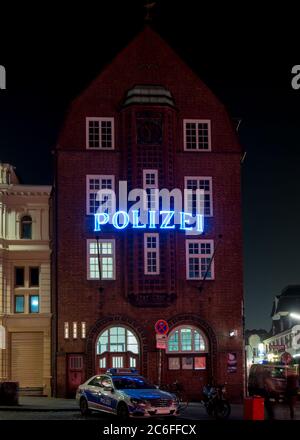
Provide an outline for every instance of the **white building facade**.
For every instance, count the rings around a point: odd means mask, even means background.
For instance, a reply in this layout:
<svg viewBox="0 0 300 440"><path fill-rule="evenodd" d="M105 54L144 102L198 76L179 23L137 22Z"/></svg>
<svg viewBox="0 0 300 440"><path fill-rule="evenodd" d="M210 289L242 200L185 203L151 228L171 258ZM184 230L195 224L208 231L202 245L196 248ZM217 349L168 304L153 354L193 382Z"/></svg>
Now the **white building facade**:
<svg viewBox="0 0 300 440"><path fill-rule="evenodd" d="M49 219L49 201L51 190L50 186L25 185L20 184L12 166L8 164L0 164L0 381L7 380L18 381L21 394L51 396L51 324L50 263Z"/></svg>

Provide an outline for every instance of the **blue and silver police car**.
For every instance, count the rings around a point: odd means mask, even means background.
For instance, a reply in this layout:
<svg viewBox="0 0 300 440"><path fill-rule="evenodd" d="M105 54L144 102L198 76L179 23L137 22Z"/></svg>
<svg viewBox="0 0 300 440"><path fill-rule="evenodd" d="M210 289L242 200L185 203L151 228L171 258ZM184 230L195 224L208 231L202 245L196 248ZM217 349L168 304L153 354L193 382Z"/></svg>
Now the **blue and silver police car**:
<svg viewBox="0 0 300 440"><path fill-rule="evenodd" d="M89 379L77 389L76 398L79 404L82 415L86 415L91 411L101 411L114 414L123 420L129 417L166 417L178 415L178 401L175 395L158 389L156 386L151 384L134 369L121 369L111 368L105 374L95 375Z"/></svg>

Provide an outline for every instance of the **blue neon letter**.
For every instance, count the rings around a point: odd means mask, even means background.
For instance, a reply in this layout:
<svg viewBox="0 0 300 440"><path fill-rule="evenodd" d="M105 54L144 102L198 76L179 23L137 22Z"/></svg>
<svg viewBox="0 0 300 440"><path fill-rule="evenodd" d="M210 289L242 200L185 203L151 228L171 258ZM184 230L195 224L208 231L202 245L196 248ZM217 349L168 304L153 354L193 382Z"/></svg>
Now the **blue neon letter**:
<svg viewBox="0 0 300 440"><path fill-rule="evenodd" d="M154 211L150 210L149 213L149 229L156 229L156 211Z"/></svg>
<svg viewBox="0 0 300 440"><path fill-rule="evenodd" d="M171 225L170 226L170 222L174 216L174 211L160 211L160 214L163 215L165 214L165 218L164 218L160 227L160 229L173 229L175 228L175 224Z"/></svg>
<svg viewBox="0 0 300 440"><path fill-rule="evenodd" d="M198 232L203 233L204 229L204 216L201 214L196 214L197 219L196 220L196 227Z"/></svg>
<svg viewBox="0 0 300 440"><path fill-rule="evenodd" d="M123 229L127 227L129 223L129 217L127 213L128 212L122 211L117 211L113 216L112 220L113 226L117 229ZM118 217L121 215L123 215L123 219L124 221L122 225L119 225L118 221Z"/></svg>
<svg viewBox="0 0 300 440"><path fill-rule="evenodd" d="M190 227L186 226L186 223L189 222L189 219L190 218L193 218L192 214L184 212L180 212L180 220L181 218L180 225L180 229L183 230L193 230L193 228L191 225ZM190 217L188 218L186 217Z"/></svg>
<svg viewBox="0 0 300 440"><path fill-rule="evenodd" d="M139 210L132 210L133 220L132 227L135 228L146 228L146 225L144 224L139 224Z"/></svg>
<svg viewBox="0 0 300 440"><path fill-rule="evenodd" d="M103 212L102 213L98 213L94 214L94 222L95 220L94 227L94 231L101 231L101 225L107 224L109 220L109 216L107 213Z"/></svg>

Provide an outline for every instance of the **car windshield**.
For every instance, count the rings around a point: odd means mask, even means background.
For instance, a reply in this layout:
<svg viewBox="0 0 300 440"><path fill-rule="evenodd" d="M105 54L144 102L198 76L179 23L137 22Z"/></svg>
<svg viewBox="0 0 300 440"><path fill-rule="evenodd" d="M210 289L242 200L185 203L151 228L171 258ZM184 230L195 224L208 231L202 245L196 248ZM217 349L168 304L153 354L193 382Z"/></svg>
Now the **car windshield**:
<svg viewBox="0 0 300 440"><path fill-rule="evenodd" d="M156 387L148 382L143 377L137 376L133 377L127 376L124 376L120 377L114 377L113 380L114 385L116 389L155 389Z"/></svg>

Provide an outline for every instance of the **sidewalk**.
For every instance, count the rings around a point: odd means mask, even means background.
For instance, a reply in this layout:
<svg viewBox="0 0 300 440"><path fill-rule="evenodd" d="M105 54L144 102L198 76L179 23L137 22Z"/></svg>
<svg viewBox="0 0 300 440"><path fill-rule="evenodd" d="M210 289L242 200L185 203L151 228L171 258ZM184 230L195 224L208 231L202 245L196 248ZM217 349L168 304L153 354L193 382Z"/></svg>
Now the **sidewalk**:
<svg viewBox="0 0 300 440"><path fill-rule="evenodd" d="M19 406L0 406L0 411L36 411L40 412L49 411L79 411L79 406L75 399L51 398L45 397L21 396L19 396Z"/></svg>

